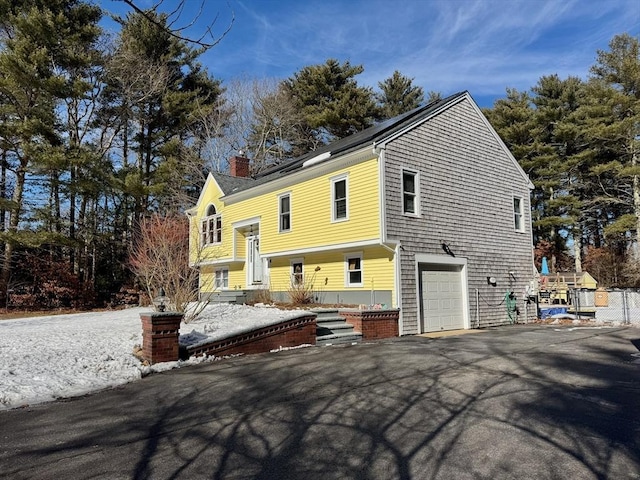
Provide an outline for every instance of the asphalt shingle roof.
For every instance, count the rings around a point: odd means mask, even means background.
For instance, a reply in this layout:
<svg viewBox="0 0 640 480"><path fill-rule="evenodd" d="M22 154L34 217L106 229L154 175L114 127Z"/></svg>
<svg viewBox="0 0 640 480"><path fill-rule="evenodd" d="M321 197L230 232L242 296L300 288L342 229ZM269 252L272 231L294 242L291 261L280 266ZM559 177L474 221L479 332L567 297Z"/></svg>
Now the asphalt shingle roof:
<svg viewBox="0 0 640 480"><path fill-rule="evenodd" d="M400 115L384 121L354 134L321 147L302 156L289 160L262 172L254 178L241 178L219 173L213 173L214 177L226 195L234 193L281 178L302 168L304 162L323 153L330 152L332 157L356 150L370 143L379 142L419 120L429 115L436 110L466 94L466 91L454 94L441 100L437 100Z"/></svg>

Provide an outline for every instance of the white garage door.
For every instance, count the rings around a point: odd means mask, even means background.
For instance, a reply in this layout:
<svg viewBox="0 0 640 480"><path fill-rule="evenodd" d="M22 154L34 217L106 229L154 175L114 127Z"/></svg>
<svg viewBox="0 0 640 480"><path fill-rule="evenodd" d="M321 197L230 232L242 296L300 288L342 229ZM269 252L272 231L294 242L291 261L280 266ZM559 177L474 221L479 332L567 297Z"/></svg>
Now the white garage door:
<svg viewBox="0 0 640 480"><path fill-rule="evenodd" d="M461 268L456 266L427 266L421 272L422 306L422 332L460 329L464 328L462 280Z"/></svg>

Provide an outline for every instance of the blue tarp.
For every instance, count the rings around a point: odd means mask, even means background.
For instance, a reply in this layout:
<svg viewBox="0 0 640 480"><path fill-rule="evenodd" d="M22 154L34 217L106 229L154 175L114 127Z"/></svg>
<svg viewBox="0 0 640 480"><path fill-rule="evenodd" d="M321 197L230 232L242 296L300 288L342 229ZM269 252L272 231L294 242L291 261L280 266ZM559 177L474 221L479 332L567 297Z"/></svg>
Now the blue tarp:
<svg viewBox="0 0 640 480"><path fill-rule="evenodd" d="M549 318L553 316L553 315L562 314L566 314L568 309L568 307L553 307L549 308L541 308L540 311L540 315L542 319Z"/></svg>

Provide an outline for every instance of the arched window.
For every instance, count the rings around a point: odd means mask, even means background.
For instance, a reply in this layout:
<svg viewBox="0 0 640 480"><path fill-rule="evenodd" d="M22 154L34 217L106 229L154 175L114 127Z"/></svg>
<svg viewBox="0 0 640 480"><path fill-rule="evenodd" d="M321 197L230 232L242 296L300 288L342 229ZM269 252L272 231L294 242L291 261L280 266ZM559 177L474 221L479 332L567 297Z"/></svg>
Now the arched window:
<svg viewBox="0 0 640 480"><path fill-rule="evenodd" d="M221 215L217 214L215 206L212 204L206 208L206 216L202 219L201 226L201 237L202 245L215 244L221 243L222 239L222 226Z"/></svg>

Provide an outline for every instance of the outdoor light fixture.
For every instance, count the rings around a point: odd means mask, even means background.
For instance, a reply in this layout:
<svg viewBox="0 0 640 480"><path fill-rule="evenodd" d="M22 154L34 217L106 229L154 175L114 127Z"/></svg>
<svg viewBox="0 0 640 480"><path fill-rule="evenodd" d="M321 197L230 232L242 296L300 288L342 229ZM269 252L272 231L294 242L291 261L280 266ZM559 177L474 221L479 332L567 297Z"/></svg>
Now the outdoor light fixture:
<svg viewBox="0 0 640 480"><path fill-rule="evenodd" d="M495 277L489 276L487 278L487 282L489 285L496 286L497 282Z"/></svg>
<svg viewBox="0 0 640 480"><path fill-rule="evenodd" d="M163 287L160 287L159 292L158 290L158 295L153 301L153 302L156 307L157 311L162 312L166 311L166 304L169 300L169 299L166 295Z"/></svg>

